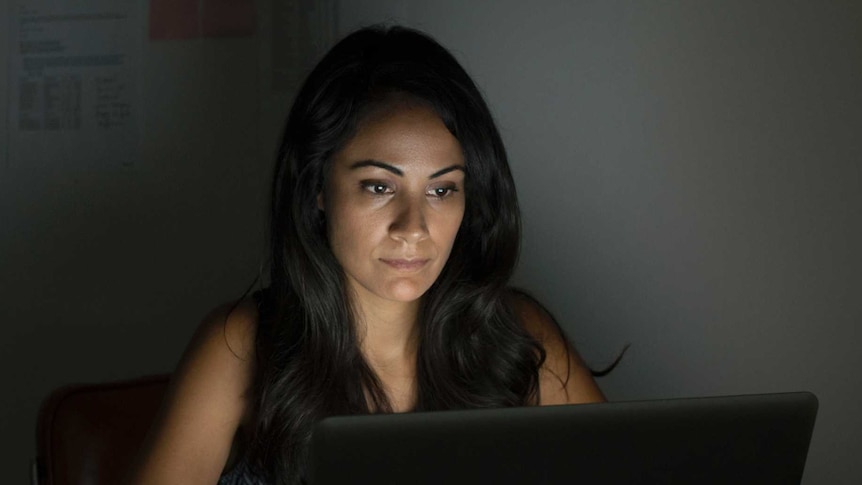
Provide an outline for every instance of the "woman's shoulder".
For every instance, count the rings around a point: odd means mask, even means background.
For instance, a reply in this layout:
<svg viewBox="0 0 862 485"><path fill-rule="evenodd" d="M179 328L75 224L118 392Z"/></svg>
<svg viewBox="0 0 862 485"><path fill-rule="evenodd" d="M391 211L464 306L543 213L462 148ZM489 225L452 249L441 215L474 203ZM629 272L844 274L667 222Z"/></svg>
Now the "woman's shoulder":
<svg viewBox="0 0 862 485"><path fill-rule="evenodd" d="M535 297L523 289L517 288L510 288L510 304L516 316L523 327L533 338L545 347L546 353L555 354L561 351L566 351L571 345L568 341L564 331L557 321L544 305Z"/></svg>
<svg viewBox="0 0 862 485"><path fill-rule="evenodd" d="M188 392L200 392L202 396L210 393L219 394L219 400L231 401L234 405L243 400L246 391L251 384L255 361L255 342L259 317L258 307L253 298L247 297L239 300L222 304L211 310L200 323L175 373L175 379Z"/></svg>
<svg viewBox="0 0 862 485"><path fill-rule="evenodd" d="M539 372L540 397L539 402L543 405L592 402L600 402L606 399L594 381L590 370L567 337L561 326L546 308L533 296L521 289L511 289L511 302L512 308L525 330L545 349L545 360Z"/></svg>
<svg viewBox="0 0 862 485"><path fill-rule="evenodd" d="M515 314L522 325L530 334L535 339L544 345L548 340L552 343L559 339L555 337L562 332L556 321L544 306L533 296L529 293L519 288L509 288L510 303Z"/></svg>
<svg viewBox="0 0 862 485"><path fill-rule="evenodd" d="M260 318L260 307L257 297L247 296L238 301L226 302L212 309L203 319L199 325L191 344L190 349L194 349L199 346L212 347L212 351L228 352L238 359L247 360L254 356L256 336Z"/></svg>
<svg viewBox="0 0 862 485"><path fill-rule="evenodd" d="M247 419L249 408L249 391L254 370L254 346L258 315L257 306L251 297L235 302L223 304L210 311L199 325L171 379L171 384L163 402L162 410L155 422L143 450L131 483L215 483L228 460L236 432Z"/></svg>

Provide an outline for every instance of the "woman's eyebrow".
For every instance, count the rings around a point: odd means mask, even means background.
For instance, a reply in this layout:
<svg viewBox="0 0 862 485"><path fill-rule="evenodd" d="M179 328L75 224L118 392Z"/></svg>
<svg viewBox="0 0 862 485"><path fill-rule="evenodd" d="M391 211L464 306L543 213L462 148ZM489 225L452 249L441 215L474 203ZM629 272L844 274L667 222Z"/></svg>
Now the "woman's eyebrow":
<svg viewBox="0 0 862 485"><path fill-rule="evenodd" d="M404 172L398 168L390 164L377 160L370 159L354 162L349 168L352 170L367 167L377 167L388 171L398 176L402 177L404 176ZM429 176L429 179L433 179L453 171L458 170L465 171L464 165L457 164L442 169L435 172Z"/></svg>
<svg viewBox="0 0 862 485"><path fill-rule="evenodd" d="M465 173L465 166L458 164L456 164L438 171L429 176L429 179L432 179L441 176L445 174L456 170L460 170Z"/></svg>
<svg viewBox="0 0 862 485"><path fill-rule="evenodd" d="M364 160L353 163L350 167L351 170L357 169L365 167L377 167L391 172L396 175L403 177L404 173L399 169L389 164L376 160Z"/></svg>

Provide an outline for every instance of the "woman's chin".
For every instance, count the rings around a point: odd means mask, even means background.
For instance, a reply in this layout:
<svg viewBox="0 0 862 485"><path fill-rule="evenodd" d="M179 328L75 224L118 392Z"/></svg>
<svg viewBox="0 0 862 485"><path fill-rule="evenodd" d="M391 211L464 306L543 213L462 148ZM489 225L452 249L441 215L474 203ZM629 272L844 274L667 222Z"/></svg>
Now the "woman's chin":
<svg viewBox="0 0 862 485"><path fill-rule="evenodd" d="M428 289L428 286L424 285L419 285L412 282L405 282L401 281L391 285L387 289L384 297L389 300L403 302L407 303L416 301L422 297Z"/></svg>

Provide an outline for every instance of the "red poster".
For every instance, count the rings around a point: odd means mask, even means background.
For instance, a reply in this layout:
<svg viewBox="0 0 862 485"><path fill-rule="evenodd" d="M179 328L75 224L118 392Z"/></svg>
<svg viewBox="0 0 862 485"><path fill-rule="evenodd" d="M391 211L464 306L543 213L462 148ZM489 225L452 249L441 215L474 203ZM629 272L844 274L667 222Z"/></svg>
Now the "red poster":
<svg viewBox="0 0 862 485"><path fill-rule="evenodd" d="M200 36L200 29L199 0L150 0L149 19L149 39L154 40L183 39L196 38Z"/></svg>
<svg viewBox="0 0 862 485"><path fill-rule="evenodd" d="M202 8L202 33L204 37L249 36L254 35L255 23L255 9L253 0L204 0Z"/></svg>

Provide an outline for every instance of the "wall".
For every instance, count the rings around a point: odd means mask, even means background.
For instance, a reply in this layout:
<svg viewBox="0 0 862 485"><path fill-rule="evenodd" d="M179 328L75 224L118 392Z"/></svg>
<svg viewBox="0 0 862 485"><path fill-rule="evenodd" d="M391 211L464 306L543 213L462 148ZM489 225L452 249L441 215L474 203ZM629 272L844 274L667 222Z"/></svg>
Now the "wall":
<svg viewBox="0 0 862 485"><path fill-rule="evenodd" d="M633 345L617 371L598 382L612 400L809 390L818 395L821 405L806 471L806 483L859 483L862 479L856 456L862 448L862 424L857 410L862 399L858 376L862 291L862 174L859 167L862 120L862 47L860 3L845 2L545 2L444 0L342 2L340 32L387 18L426 30L452 49L483 89L500 125L519 189L525 228L523 252L516 282L534 291L557 315L590 363L601 367L627 342Z"/></svg>
<svg viewBox="0 0 862 485"><path fill-rule="evenodd" d="M854 370L860 367L859 343L862 225L858 133L862 132L862 38L862 10L856 3L722 2L566 2L472 1L353 0L340 2L338 21L342 35L360 25L388 19L425 29L453 50L487 95L504 137L519 188L526 230L518 283L532 290L554 311L592 364L606 364L625 342L633 345L619 369L599 382L612 400L811 389L820 397L821 408L806 472L806 483L854 483L862 481L856 458L862 439L858 409L862 396ZM9 483L25 483L38 403L50 389L67 382L105 380L170 370L197 321L212 305L238 295L256 274L262 253L267 179L277 131L290 96L268 90L266 2L258 2L262 21L256 37L144 44L144 140L142 162L132 169L84 172L62 165L52 172L6 171L0 177L0 376L7 387L0 398L1 462ZM8 81L5 59L0 59L0 84Z"/></svg>
<svg viewBox="0 0 862 485"><path fill-rule="evenodd" d="M0 162L0 322L0 379L5 386L0 395L0 455L5 483L29 483L29 461L35 454L35 422L39 403L54 387L73 382L97 382L171 371L198 321L218 303L239 297L256 276L263 260L269 179L277 137L291 94L270 90L268 38L271 30L264 3L256 35L242 37L143 42L141 72L142 92L142 152L136 166L77 167L58 159L41 167L10 167ZM5 56L0 75L5 104L9 74ZM4 1L0 26L10 22ZM3 125L3 152L7 132ZM2 42L8 42L4 26Z"/></svg>

